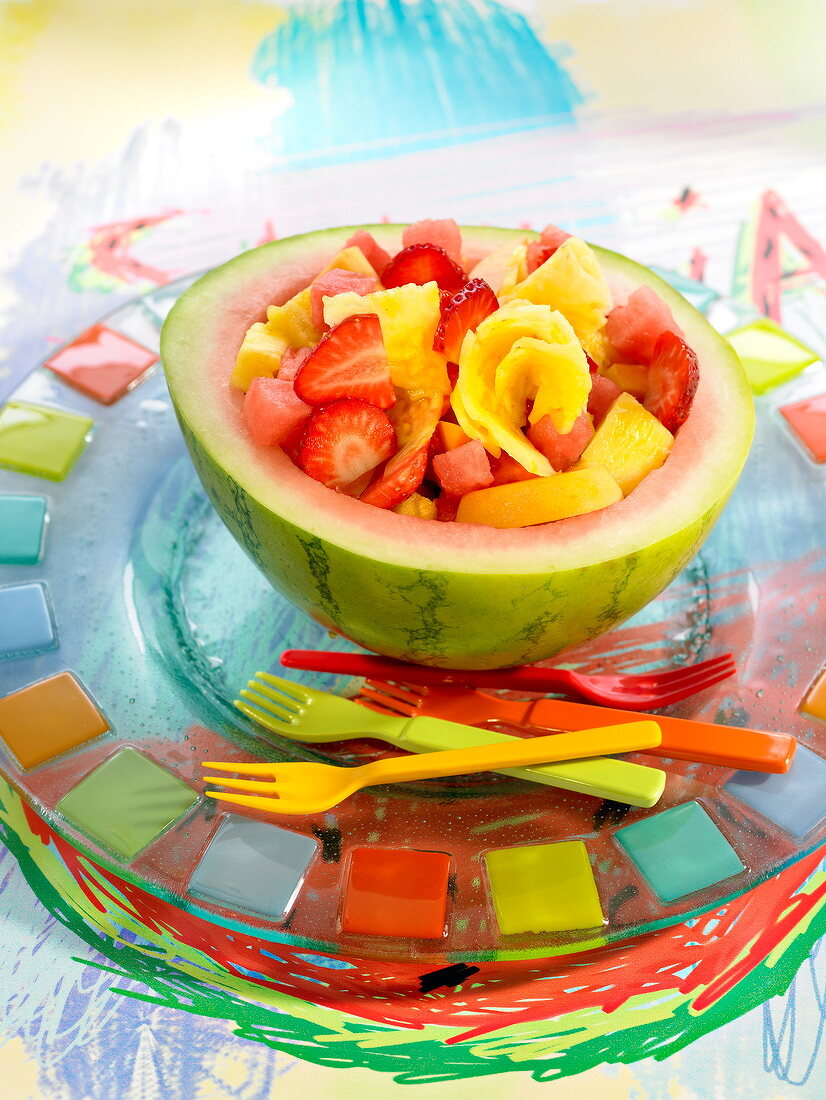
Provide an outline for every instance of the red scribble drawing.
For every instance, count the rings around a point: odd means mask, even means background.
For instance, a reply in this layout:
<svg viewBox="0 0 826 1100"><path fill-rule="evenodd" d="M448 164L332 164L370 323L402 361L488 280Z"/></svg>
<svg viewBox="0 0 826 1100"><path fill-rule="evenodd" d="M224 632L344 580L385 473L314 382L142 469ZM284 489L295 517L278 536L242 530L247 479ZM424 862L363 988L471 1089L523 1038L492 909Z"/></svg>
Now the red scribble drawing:
<svg viewBox="0 0 826 1100"><path fill-rule="evenodd" d="M706 267L708 256L698 247L693 250L690 261L689 274L690 278L698 282L704 282Z"/></svg>
<svg viewBox="0 0 826 1100"><path fill-rule="evenodd" d="M147 281L160 285L170 282L180 272L162 270L149 265L132 255L131 250L135 240L147 230L184 213L178 209L161 214L128 219L94 227L88 243L90 266L116 279L129 284Z"/></svg>
<svg viewBox="0 0 826 1100"><path fill-rule="evenodd" d="M269 243L278 239L278 235L275 228L273 220L270 218L266 218L264 225L264 229L262 235L256 242L257 245L263 245Z"/></svg>
<svg viewBox="0 0 826 1100"><path fill-rule="evenodd" d="M790 280L817 274L826 279L826 252L789 210L782 198L775 191L768 190L762 196L755 241L751 281L751 298L760 312L779 323L781 319L781 300L783 285ZM781 248L783 237L791 243L805 260L799 268L784 273Z"/></svg>
<svg viewBox="0 0 826 1100"><path fill-rule="evenodd" d="M705 207L707 204L701 201L699 192L696 191L689 187L684 187L679 196L672 200L672 207L680 214L685 214L690 210L697 207Z"/></svg>

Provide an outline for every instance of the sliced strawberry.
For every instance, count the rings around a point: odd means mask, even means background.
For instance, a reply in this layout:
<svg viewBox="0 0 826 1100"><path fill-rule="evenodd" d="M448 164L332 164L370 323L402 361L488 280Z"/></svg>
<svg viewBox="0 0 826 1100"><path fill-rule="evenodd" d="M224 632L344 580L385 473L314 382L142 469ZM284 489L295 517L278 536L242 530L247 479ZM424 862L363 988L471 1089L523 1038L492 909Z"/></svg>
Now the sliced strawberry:
<svg viewBox="0 0 826 1100"><path fill-rule="evenodd" d="M334 489L343 489L390 457L396 451L396 432L385 412L366 401L348 398L334 402L323 409L317 409L311 414L298 454L298 464L309 476Z"/></svg>
<svg viewBox="0 0 826 1100"><path fill-rule="evenodd" d="M418 489L426 473L429 456L430 442L442 411L442 401L440 397L426 397L418 400L402 398L391 412L398 440L398 451L390 460L380 475L361 496L361 500L374 506L387 509L395 507Z"/></svg>
<svg viewBox="0 0 826 1100"><path fill-rule="evenodd" d="M462 342L468 331L474 331L479 323L498 308L498 301L491 287L480 277L469 281L443 305L441 319L435 331L433 349L445 355L449 362L457 362Z"/></svg>
<svg viewBox="0 0 826 1100"><path fill-rule="evenodd" d="M452 495L446 492L442 492L435 500L437 512L436 519L442 522L450 522L455 521L456 516L461 497Z"/></svg>
<svg viewBox="0 0 826 1100"><path fill-rule="evenodd" d="M349 317L334 327L323 337L303 363L295 376L294 383L296 394L309 405L323 406L342 398L358 398L380 408L388 408L395 403L395 392L390 373L389 363L383 340L379 319L375 314L357 314Z"/></svg>
<svg viewBox="0 0 826 1100"><path fill-rule="evenodd" d="M683 340L671 331L665 331L659 337L654 346L653 356L648 374L648 389L643 404L672 434L687 419L699 380L699 367L696 354Z"/></svg>
<svg viewBox="0 0 826 1100"><path fill-rule="evenodd" d="M442 248L428 243L418 243L402 249L384 269L380 277L383 286L388 289L411 283L421 285L434 280L440 289L454 293L468 280L461 267L452 260Z"/></svg>

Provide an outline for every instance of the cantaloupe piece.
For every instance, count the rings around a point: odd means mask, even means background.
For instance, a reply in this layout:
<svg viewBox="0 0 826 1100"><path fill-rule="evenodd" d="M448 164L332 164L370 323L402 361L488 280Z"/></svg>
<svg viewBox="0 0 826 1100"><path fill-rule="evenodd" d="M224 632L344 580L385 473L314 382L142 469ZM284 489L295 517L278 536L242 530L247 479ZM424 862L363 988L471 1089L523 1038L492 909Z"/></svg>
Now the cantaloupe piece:
<svg viewBox="0 0 826 1100"><path fill-rule="evenodd" d="M572 517L602 509L621 500L623 493L616 481L605 468L595 467L493 486L465 494L460 501L456 516L456 522L488 525L497 528L520 528Z"/></svg>
<svg viewBox="0 0 826 1100"><path fill-rule="evenodd" d="M650 473L664 463L674 443L674 436L630 394L622 393L611 406L582 455L577 467L582 470L593 467L601 467L609 471L626 496Z"/></svg>
<svg viewBox="0 0 826 1100"><path fill-rule="evenodd" d="M470 442L470 438L459 425L449 421L440 420L437 426L434 435L438 448L443 451L451 450Z"/></svg>

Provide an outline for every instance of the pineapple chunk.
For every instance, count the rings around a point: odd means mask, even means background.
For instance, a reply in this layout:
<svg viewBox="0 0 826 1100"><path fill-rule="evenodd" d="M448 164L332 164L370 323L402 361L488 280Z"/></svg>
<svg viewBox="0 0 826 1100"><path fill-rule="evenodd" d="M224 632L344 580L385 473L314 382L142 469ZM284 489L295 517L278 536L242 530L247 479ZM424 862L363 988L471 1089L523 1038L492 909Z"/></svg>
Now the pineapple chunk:
<svg viewBox="0 0 826 1100"><path fill-rule="evenodd" d="M626 496L650 473L664 464L674 442L674 436L630 394L622 393L612 404L574 469L580 470L601 467L609 471Z"/></svg>
<svg viewBox="0 0 826 1100"><path fill-rule="evenodd" d="M648 388L648 374L649 368L641 364L618 362L602 369L600 373L611 380L621 389L630 393L638 399L644 398Z"/></svg>
<svg viewBox="0 0 826 1100"><path fill-rule="evenodd" d="M596 467L592 469L573 470L544 477L492 486L467 493L461 498L456 515L457 522L489 525L498 528L517 528L550 522L599 510L621 500L624 494L608 470Z"/></svg>
<svg viewBox="0 0 826 1100"><path fill-rule="evenodd" d="M414 517L435 520L437 515L437 508L434 501L415 492L393 508L393 511L399 514L414 516Z"/></svg>
<svg viewBox="0 0 826 1100"><path fill-rule="evenodd" d="M270 377L276 375L279 369L283 352L288 348L288 341L271 333L263 322L256 322L248 329L238 353L230 379L231 386L246 391L255 377L260 376Z"/></svg>
<svg viewBox="0 0 826 1100"><path fill-rule="evenodd" d="M310 292L309 286L280 306L270 305L267 310L266 330L272 335L284 340L288 346L295 348L312 347L320 341L322 333L313 325Z"/></svg>
<svg viewBox="0 0 826 1100"><path fill-rule="evenodd" d="M360 248L356 246L348 246L337 253L333 258L322 270L320 274L334 268L358 274L366 275L380 281L378 273L369 262Z"/></svg>
<svg viewBox="0 0 826 1100"><path fill-rule="evenodd" d="M527 251L527 242L524 238L520 245L516 246L509 242L495 249L476 264L469 272L469 279L481 278L488 284L497 296L501 293L503 285L506 280L511 284L513 271L519 272L519 256L522 256L524 266ZM522 278L526 272L526 266L522 267Z"/></svg>

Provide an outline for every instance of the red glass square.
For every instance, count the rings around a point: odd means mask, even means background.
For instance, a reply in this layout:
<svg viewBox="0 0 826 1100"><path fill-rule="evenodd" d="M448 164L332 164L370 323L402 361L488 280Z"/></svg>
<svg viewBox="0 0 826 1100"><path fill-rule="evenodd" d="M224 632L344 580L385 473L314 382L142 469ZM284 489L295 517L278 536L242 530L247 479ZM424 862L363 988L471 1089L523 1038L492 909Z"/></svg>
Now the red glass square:
<svg viewBox="0 0 826 1100"><path fill-rule="evenodd" d="M441 938L444 931L450 861L450 856L444 853L403 849L357 848L352 852L344 900L342 923L344 932L397 937L424 938Z"/></svg>
<svg viewBox="0 0 826 1100"><path fill-rule="evenodd" d="M781 407L780 411L816 463L826 463L826 393Z"/></svg>
<svg viewBox="0 0 826 1100"><path fill-rule="evenodd" d="M157 354L137 343L130 338L101 324L92 326L71 343L62 348L46 361L45 365L73 387L102 404L110 405L123 396L158 358Z"/></svg>

